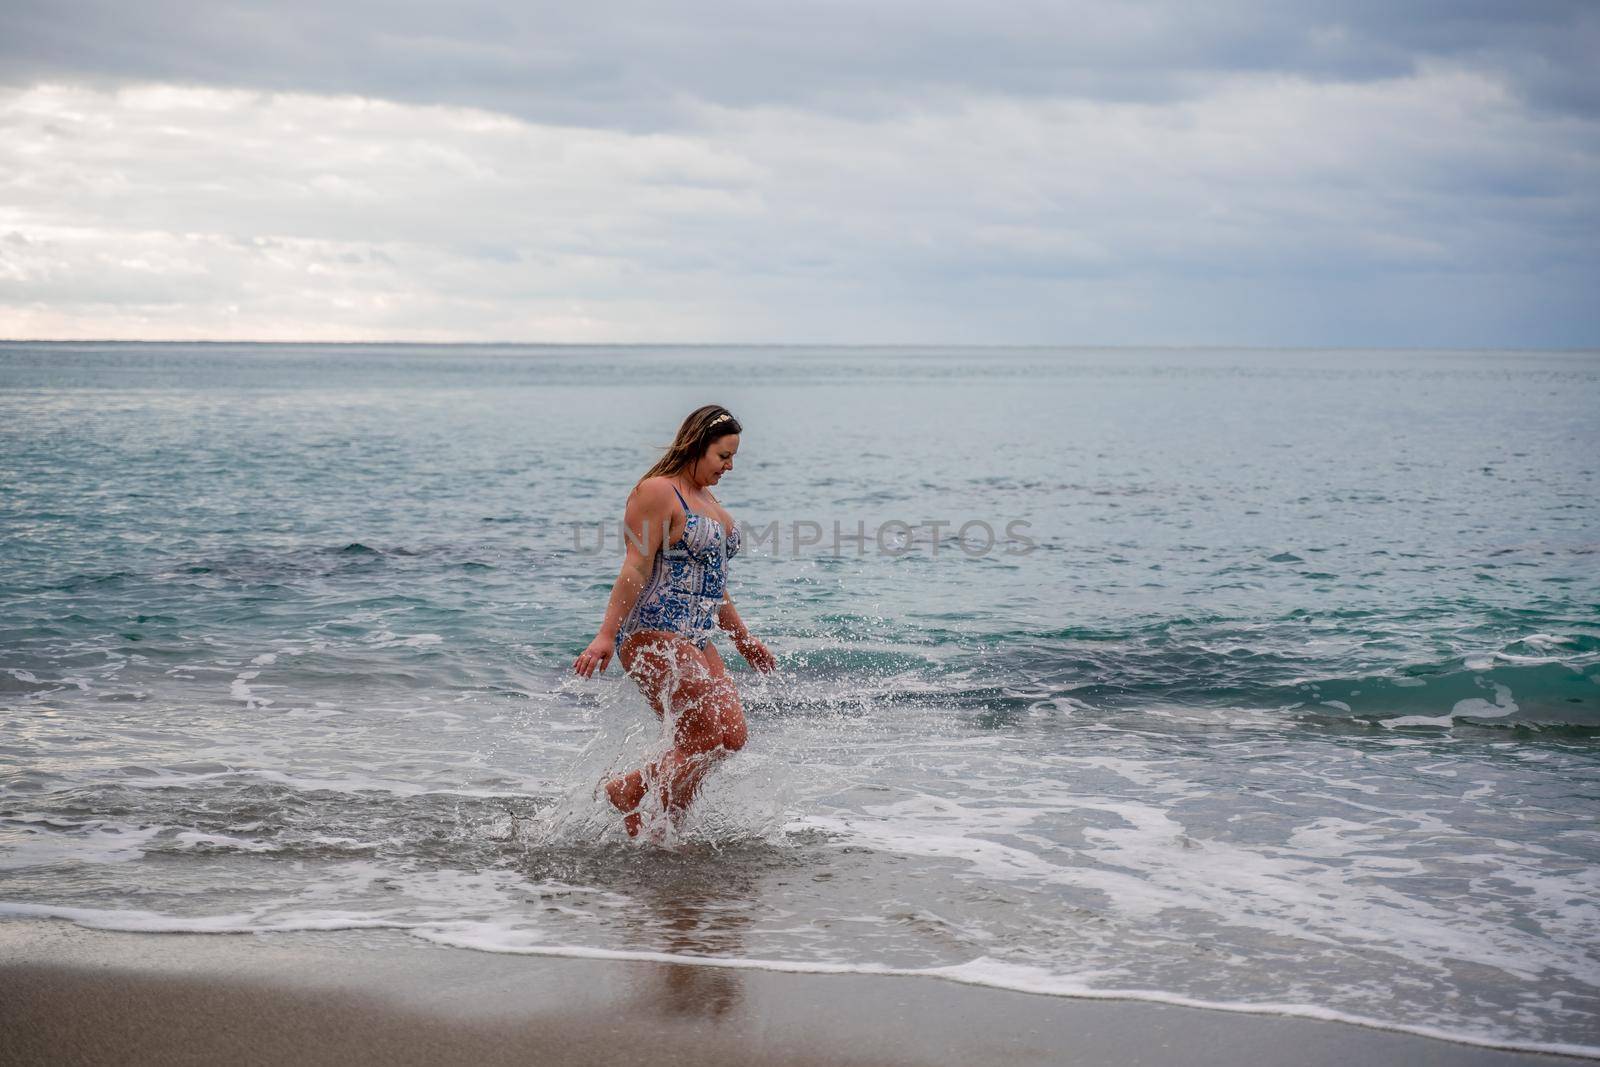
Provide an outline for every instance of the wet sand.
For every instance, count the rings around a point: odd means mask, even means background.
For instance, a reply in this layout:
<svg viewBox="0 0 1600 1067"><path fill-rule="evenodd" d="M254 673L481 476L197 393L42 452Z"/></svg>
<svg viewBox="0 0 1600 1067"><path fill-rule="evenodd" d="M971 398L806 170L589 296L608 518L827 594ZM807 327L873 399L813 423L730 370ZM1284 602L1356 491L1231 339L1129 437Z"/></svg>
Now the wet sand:
<svg viewBox="0 0 1600 1067"><path fill-rule="evenodd" d="M712 966L491 954L433 946L399 934L365 932L256 935L134 934L83 930L58 921L0 921L0 1064L371 1064L750 1065L960 1064L1183 1065L1397 1063L1472 1067L1589 1064L1592 1060L1496 1050L1337 1023L1130 1002L1078 1000L994 990L916 977L790 974Z"/></svg>

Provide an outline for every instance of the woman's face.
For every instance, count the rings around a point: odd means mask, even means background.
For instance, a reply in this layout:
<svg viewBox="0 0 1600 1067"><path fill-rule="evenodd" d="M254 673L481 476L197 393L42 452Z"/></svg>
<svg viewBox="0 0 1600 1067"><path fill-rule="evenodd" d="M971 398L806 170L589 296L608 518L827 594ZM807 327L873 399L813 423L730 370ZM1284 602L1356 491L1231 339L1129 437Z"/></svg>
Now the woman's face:
<svg viewBox="0 0 1600 1067"><path fill-rule="evenodd" d="M711 442L705 454L696 464L694 473L696 482L705 486L715 485L723 474L732 470L734 457L740 444L739 434L731 434L717 438Z"/></svg>

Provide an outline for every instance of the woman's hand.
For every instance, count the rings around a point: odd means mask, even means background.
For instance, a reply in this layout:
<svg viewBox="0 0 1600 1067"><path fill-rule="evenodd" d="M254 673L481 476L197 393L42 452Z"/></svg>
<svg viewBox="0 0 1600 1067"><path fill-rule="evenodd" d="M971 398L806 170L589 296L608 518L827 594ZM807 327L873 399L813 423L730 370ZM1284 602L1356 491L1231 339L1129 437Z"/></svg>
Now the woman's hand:
<svg viewBox="0 0 1600 1067"><path fill-rule="evenodd" d="M775 670L777 666L777 660L761 641L746 632L742 637L736 637L733 642L737 650L757 672L766 673Z"/></svg>
<svg viewBox="0 0 1600 1067"><path fill-rule="evenodd" d="M602 634L597 636L578 657L574 664L574 672L586 678L592 677L596 670L603 673L615 652L615 643L613 639Z"/></svg>

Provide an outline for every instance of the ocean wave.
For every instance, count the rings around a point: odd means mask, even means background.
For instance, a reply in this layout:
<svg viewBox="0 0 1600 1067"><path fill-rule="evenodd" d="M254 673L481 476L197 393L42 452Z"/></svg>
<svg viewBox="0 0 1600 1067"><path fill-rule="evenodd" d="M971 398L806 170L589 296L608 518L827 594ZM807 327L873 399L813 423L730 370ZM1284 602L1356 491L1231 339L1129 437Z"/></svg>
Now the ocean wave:
<svg viewBox="0 0 1600 1067"><path fill-rule="evenodd" d="M1514 662L1502 657L1482 660L1458 658L1365 676L1309 678L1278 687L1277 692L1287 708L1308 719L1362 720L1390 728L1464 726L1600 731L1600 666L1579 667L1563 662Z"/></svg>
<svg viewBox="0 0 1600 1067"><path fill-rule="evenodd" d="M1166 624L1141 630L1100 630L1084 627L1011 635L1008 640L914 649L876 644L840 645L790 654L784 665L794 676L778 698L757 687L753 702L795 712L830 711L857 704L936 706L1004 717L1051 706L1106 713L1133 713L1153 708L1247 709L1282 713L1293 721L1448 727L1452 725L1574 731L1600 730L1600 638L1587 634L1528 634L1487 650L1391 664L1375 663L1364 641L1346 641L1354 650L1341 655L1258 632L1204 625L1186 632Z"/></svg>

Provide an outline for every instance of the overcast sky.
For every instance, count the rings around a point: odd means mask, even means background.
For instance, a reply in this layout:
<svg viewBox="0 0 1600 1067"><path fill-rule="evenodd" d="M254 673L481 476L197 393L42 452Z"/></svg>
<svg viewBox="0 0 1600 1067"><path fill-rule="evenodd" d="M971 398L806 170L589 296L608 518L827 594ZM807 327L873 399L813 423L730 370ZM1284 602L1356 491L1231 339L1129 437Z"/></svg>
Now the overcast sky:
<svg viewBox="0 0 1600 1067"><path fill-rule="evenodd" d="M772 2L466 3L0 0L0 337L1257 345L1600 347L1600 5L1592 2L986 2Z"/></svg>

